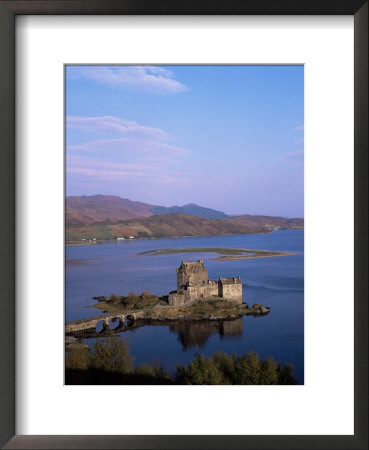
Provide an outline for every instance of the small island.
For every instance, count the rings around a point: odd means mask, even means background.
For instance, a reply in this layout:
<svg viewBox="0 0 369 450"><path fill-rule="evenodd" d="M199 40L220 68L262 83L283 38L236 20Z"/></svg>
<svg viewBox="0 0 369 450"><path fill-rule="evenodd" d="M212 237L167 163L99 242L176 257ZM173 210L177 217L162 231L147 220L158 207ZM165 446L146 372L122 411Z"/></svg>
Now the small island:
<svg viewBox="0 0 369 450"><path fill-rule="evenodd" d="M133 325L140 326L150 323L159 323L165 321L171 321L188 320L192 321L205 320L232 320L244 315L264 315L269 313L270 308L255 302L251 307L246 303L242 301L242 284L239 276L228 278L220 277L218 281L210 280L208 276L208 270L203 264L203 260L188 262L182 261L181 266L177 269L177 289L162 297L144 291L141 295L131 293L127 296L120 296L113 294L108 297L100 296L93 298L99 302L94 307L104 310L105 315L66 323L66 334L72 334L90 332L95 333L97 323L103 321L102 331L109 329L109 323L118 321L118 326L113 329L123 331Z"/></svg>
<svg viewBox="0 0 369 450"><path fill-rule="evenodd" d="M213 253L221 255L211 259L220 261L229 260L235 260L255 258L275 257L282 256L287 256L296 255L296 253L291 252L271 251L267 250L251 249L223 248L210 248L179 248L159 249L151 250L144 252L139 253L139 255L158 255L176 253Z"/></svg>

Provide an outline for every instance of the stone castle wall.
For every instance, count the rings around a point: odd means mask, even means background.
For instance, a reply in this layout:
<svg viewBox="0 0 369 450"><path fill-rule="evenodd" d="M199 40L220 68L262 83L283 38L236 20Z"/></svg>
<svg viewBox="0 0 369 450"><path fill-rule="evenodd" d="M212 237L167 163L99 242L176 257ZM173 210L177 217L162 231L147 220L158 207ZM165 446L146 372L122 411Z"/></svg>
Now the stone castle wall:
<svg viewBox="0 0 369 450"><path fill-rule="evenodd" d="M234 278L219 278L219 286L220 296L224 298L238 303L242 303L242 284L239 276Z"/></svg>
<svg viewBox="0 0 369 450"><path fill-rule="evenodd" d="M186 303L186 299L184 295L182 295L175 293L171 293L168 297L168 302L170 306L181 306L185 304Z"/></svg>
<svg viewBox="0 0 369 450"><path fill-rule="evenodd" d="M168 299L169 305L174 306L181 306L197 300L208 300L215 297L239 303L242 303L242 285L240 277L230 278L219 278L220 281L208 280L208 271L203 265L203 260L195 262L186 262L182 261L181 265L177 270L177 290L169 294Z"/></svg>
<svg viewBox="0 0 369 450"><path fill-rule="evenodd" d="M212 280L208 280L207 283L201 284L203 285L193 286L189 286L186 291L189 291L189 296L191 300L199 299L198 300L209 298L215 296L219 297L219 287L218 282Z"/></svg>
<svg viewBox="0 0 369 450"><path fill-rule="evenodd" d="M242 303L242 284L233 285L225 285L221 287L221 294L220 296L226 299L234 301L238 303Z"/></svg>
<svg viewBox="0 0 369 450"><path fill-rule="evenodd" d="M208 282L208 271L203 265L202 260L196 262L190 262L186 263L182 261L181 266L177 270L177 289L180 289L190 284L197 285Z"/></svg>
<svg viewBox="0 0 369 450"><path fill-rule="evenodd" d="M176 292L169 294L168 299L169 305L174 306L180 306L195 300L208 299L212 297L219 297L219 286L218 282L212 280L208 280L207 282L200 285L196 286L191 285L186 287L183 287Z"/></svg>

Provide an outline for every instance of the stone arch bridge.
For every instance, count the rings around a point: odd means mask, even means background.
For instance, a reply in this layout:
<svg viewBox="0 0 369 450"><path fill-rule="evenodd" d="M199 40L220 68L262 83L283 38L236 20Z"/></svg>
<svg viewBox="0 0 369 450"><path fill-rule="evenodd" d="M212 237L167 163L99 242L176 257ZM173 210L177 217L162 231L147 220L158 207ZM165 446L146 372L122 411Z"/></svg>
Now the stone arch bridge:
<svg viewBox="0 0 369 450"><path fill-rule="evenodd" d="M126 327L130 325L143 316L144 312L138 311L140 312L115 313L101 315L86 319L82 319L74 321L67 322L65 326L65 330L66 334L71 334L84 332L89 331L96 331L97 324L101 321L103 325L103 331L104 331L110 328L109 325L111 321L119 320L119 324L114 329L115 331Z"/></svg>

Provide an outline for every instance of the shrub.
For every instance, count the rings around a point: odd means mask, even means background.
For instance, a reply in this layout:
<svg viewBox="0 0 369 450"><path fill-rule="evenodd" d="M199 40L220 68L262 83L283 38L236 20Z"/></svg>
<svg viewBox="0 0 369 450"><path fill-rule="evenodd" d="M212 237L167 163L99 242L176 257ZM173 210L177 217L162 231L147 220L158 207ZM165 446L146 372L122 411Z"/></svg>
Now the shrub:
<svg viewBox="0 0 369 450"><path fill-rule="evenodd" d="M235 370L236 358L235 356L230 356L223 352L215 352L213 356L215 364L222 373L226 380L231 384L235 384L236 374Z"/></svg>
<svg viewBox="0 0 369 450"><path fill-rule="evenodd" d="M125 341L113 335L104 340L96 342L90 360L90 366L94 369L110 372L115 372L126 373L132 371L134 358L130 354L129 349Z"/></svg>
<svg viewBox="0 0 369 450"><path fill-rule="evenodd" d="M146 290L142 292L140 296L141 299L151 299L155 297L154 295L149 292L149 291Z"/></svg>
<svg viewBox="0 0 369 450"><path fill-rule="evenodd" d="M207 358L197 354L188 366L177 366L175 384L222 384L251 385L260 384L265 385L288 384L297 384L297 380L293 372L293 366L289 365L282 366L274 361L271 357L260 362L257 354L252 352L238 358L235 355L229 356L222 352L215 352L212 357Z"/></svg>
<svg viewBox="0 0 369 450"><path fill-rule="evenodd" d="M173 380L169 372L167 372L161 364L157 362L153 362L152 364L153 380L153 384L172 384Z"/></svg>
<svg viewBox="0 0 369 450"><path fill-rule="evenodd" d="M235 369L236 373L236 384L259 384L260 373L260 369L259 358L257 354L252 352L249 352L246 357L243 356L237 360Z"/></svg>
<svg viewBox="0 0 369 450"><path fill-rule="evenodd" d="M292 364L287 364L284 366L278 364L278 370L277 368L278 374L278 384L283 385L293 385L297 384L297 379L293 372L294 372L294 368Z"/></svg>
<svg viewBox="0 0 369 450"><path fill-rule="evenodd" d="M123 303L127 305L133 307L138 301L139 303L140 298L139 296L132 292L128 293L128 296L123 299Z"/></svg>
<svg viewBox="0 0 369 450"><path fill-rule="evenodd" d="M108 301L114 303L112 304L117 304L121 303L121 297L118 296L114 294L111 294L109 298L108 297Z"/></svg>
<svg viewBox="0 0 369 450"><path fill-rule="evenodd" d="M278 384L278 365L272 358L268 358L260 363L260 373L259 384L266 385L274 385Z"/></svg>
<svg viewBox="0 0 369 450"><path fill-rule="evenodd" d="M214 362L214 358L207 358L200 355L196 355L194 359L191 361L190 366L178 366L177 369L176 377L180 384L192 384L196 385L205 384L209 385L218 384L226 384L222 374Z"/></svg>
<svg viewBox="0 0 369 450"><path fill-rule="evenodd" d="M88 347L85 345L80 343L78 344L74 344L70 345L67 349L67 353L65 363L65 369L82 370L87 370L89 362Z"/></svg>

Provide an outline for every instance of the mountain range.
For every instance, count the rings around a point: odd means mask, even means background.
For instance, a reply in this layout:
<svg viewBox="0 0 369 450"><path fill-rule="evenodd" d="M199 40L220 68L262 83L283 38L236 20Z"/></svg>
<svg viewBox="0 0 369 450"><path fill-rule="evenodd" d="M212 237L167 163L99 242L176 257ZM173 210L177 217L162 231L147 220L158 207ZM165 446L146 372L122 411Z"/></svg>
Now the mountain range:
<svg viewBox="0 0 369 450"><path fill-rule="evenodd" d="M300 218L288 218L268 216L250 215L231 216L220 211L193 204L178 206L167 207L134 201L116 196L96 195L92 196L71 196L66 198L66 241L79 241L83 239L112 239L120 237L148 238L194 236L227 235L270 232L275 229L302 229L304 225L304 220Z"/></svg>
<svg viewBox="0 0 369 450"><path fill-rule="evenodd" d="M154 215L163 215L175 213L181 213L211 219L222 219L228 217L225 213L193 204L189 204L182 206L176 206L168 207L153 205L122 198L118 196L98 195L91 196L70 196L66 197L66 225L85 225L100 222L123 220L148 217Z"/></svg>

